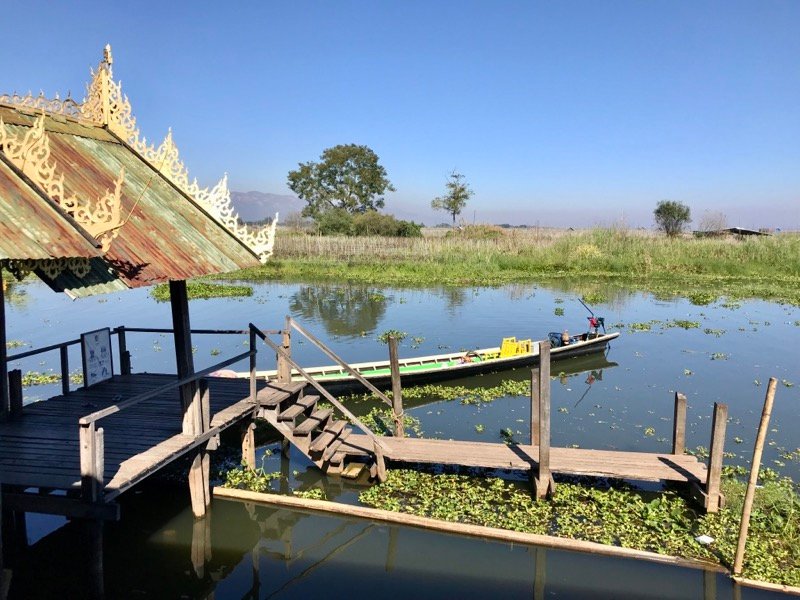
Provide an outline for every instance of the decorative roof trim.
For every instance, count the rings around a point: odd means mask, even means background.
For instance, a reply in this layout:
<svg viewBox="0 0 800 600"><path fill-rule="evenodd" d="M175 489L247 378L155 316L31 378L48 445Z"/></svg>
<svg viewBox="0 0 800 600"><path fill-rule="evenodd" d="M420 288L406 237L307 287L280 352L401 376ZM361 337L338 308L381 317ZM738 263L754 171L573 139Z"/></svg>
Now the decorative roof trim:
<svg viewBox="0 0 800 600"><path fill-rule="evenodd" d="M0 104L4 104L17 107L31 109L37 111L43 111L50 114L58 114L76 119L82 116L81 104L72 99L69 93L66 98L61 99L58 94L52 99L46 97L41 90L38 96L33 96L32 92L28 92L28 94L23 96L16 93L0 95Z"/></svg>
<svg viewBox="0 0 800 600"><path fill-rule="evenodd" d="M57 172L57 163L51 156L49 137L44 127L45 116L44 112L26 132L15 135L5 124L0 117L0 149L12 164L54 201L81 226L100 242L104 253L108 252L112 240L116 237L122 224L121 215L121 188L124 177L124 167L116 181L114 193L109 191L94 203L79 199L73 195L67 196L64 190L64 175Z"/></svg>
<svg viewBox="0 0 800 600"><path fill-rule="evenodd" d="M104 59L92 73L93 79L87 87L87 96L80 108L82 118L107 127L114 134L135 151L178 188L197 202L205 211L258 256L261 263L266 263L273 252L278 213L271 223L255 231L242 223L233 207L227 185L227 174L213 188L201 188L195 179L190 181L188 171L181 159L170 129L161 144L157 146L148 144L146 138L140 135L129 99L122 91L121 83L113 80L111 47L107 45L104 51Z"/></svg>

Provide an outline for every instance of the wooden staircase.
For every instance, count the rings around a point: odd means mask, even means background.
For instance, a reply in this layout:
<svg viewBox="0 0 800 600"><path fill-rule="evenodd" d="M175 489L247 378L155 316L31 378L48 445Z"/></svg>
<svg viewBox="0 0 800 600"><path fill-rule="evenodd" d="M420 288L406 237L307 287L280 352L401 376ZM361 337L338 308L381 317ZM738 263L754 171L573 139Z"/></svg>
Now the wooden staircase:
<svg viewBox="0 0 800 600"><path fill-rule="evenodd" d="M324 472L331 474L341 474L345 467L348 454L342 450L342 444L351 435L352 430L347 421L335 418L333 408L319 408L320 396L306 392L309 385L305 382L280 383L272 382L257 393L257 416L266 420L290 442Z"/></svg>

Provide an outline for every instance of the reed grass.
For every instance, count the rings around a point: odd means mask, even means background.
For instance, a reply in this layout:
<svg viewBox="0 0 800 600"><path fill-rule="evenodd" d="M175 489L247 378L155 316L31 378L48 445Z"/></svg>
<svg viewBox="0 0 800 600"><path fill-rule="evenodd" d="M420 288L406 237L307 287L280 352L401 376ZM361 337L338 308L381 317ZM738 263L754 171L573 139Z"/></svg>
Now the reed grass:
<svg viewBox="0 0 800 600"><path fill-rule="evenodd" d="M737 297L756 297L800 303L800 234L790 234L744 238L669 238L649 232L613 228L572 231L540 229L518 230L493 229L491 236L485 227L476 231L469 228L455 235L408 238L314 236L281 232L277 238L273 260L263 267L241 271L228 275L230 279L305 281L349 281L389 285L490 285L575 278L586 280L612 279L655 292L708 289L721 295Z"/></svg>

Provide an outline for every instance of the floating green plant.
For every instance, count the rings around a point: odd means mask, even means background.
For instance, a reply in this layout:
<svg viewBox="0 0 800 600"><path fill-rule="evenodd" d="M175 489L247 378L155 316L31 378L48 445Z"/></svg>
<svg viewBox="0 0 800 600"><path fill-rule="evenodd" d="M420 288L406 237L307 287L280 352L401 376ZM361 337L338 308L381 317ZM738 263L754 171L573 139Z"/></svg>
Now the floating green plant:
<svg viewBox="0 0 800 600"><path fill-rule="evenodd" d="M187 294L189 299L206 299L226 297L248 297L253 295L253 291L252 287L245 285L215 284L200 280L187 282ZM170 299L169 284L158 284L151 289L151 295L157 302L168 302Z"/></svg>

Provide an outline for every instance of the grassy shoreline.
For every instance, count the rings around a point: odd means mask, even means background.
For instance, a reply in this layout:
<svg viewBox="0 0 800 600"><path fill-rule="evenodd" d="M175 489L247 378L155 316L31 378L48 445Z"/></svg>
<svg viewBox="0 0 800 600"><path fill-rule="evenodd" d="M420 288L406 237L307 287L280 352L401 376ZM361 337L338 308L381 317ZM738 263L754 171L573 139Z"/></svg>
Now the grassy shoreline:
<svg viewBox="0 0 800 600"><path fill-rule="evenodd" d="M714 299L723 296L734 299L756 298L800 305L800 235L790 234L742 239L720 238L686 238L672 239L643 232L611 229L599 229L577 232L507 232L482 229L448 237L399 238L376 238L320 237L283 233L277 238L275 258L262 267L234 272L220 277L231 280L305 282L347 282L395 286L464 285L490 286L517 283L571 284L589 288L612 285L665 295Z"/></svg>

